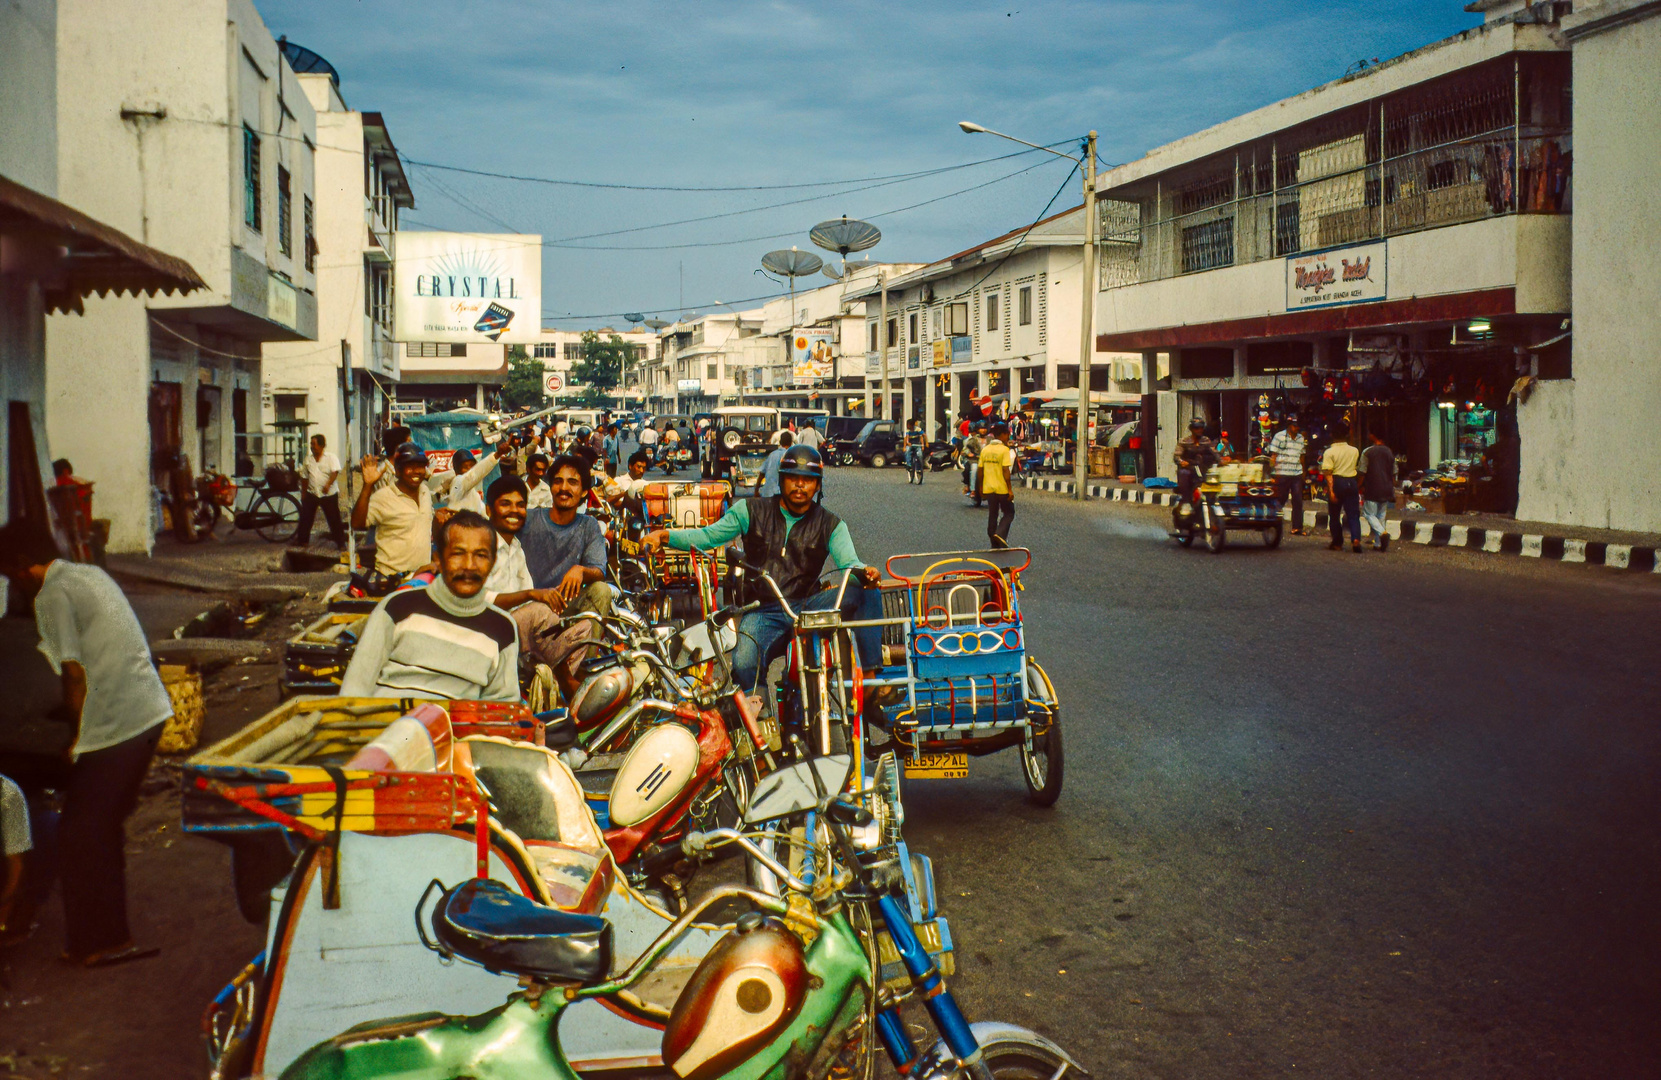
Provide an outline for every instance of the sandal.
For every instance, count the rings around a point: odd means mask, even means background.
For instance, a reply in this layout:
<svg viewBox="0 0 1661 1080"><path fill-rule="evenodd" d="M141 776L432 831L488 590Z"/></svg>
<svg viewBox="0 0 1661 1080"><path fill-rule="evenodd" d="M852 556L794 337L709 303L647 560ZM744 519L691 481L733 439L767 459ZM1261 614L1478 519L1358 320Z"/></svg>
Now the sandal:
<svg viewBox="0 0 1661 1080"><path fill-rule="evenodd" d="M161 951L160 947L141 947L129 941L124 945L76 957L66 952L60 955L60 961L71 966L91 969L109 967L159 956Z"/></svg>

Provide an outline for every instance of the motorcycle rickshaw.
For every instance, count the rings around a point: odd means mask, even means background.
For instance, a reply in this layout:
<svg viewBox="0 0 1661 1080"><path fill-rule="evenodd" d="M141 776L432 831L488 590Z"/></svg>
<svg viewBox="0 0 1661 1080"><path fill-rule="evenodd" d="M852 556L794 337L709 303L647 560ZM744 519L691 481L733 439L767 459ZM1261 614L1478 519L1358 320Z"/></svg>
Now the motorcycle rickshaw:
<svg viewBox="0 0 1661 1080"><path fill-rule="evenodd" d="M898 585L883 592L885 653L901 645L899 662L885 666L875 678L863 680L862 693L880 706L864 711L861 718L886 729L909 779L962 778L968 775L970 758L1017 748L1030 801L1042 806L1054 805L1062 790L1064 761L1059 704L1050 678L1028 653L1019 601L1019 576L1030 564L1030 551L1021 547L998 550L895 555L887 560L886 572Z"/></svg>
<svg viewBox="0 0 1661 1080"><path fill-rule="evenodd" d="M1186 548L1201 536L1208 551L1219 554L1227 545L1227 532L1249 530L1260 533L1267 548L1277 548L1282 540L1284 524L1280 516L1281 504L1264 461L1222 463L1215 466L1196 484L1192 498L1179 500L1173 507L1172 537Z"/></svg>

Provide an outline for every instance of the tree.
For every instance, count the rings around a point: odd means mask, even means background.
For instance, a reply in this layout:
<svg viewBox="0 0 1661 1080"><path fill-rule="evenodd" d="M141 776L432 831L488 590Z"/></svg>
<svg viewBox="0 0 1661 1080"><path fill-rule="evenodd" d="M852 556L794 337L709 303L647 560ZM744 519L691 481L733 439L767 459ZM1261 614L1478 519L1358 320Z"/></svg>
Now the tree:
<svg viewBox="0 0 1661 1080"><path fill-rule="evenodd" d="M630 356L631 348L619 335L613 334L603 342L596 331L587 331L582 334L583 358L572 367L570 374L572 382L583 387L581 402L588 407L605 405L620 382L624 368Z"/></svg>
<svg viewBox="0 0 1661 1080"><path fill-rule="evenodd" d="M503 392L503 403L505 408L539 407L545 399L542 384L545 364L540 360L532 359L523 345L511 345L508 351L508 373Z"/></svg>

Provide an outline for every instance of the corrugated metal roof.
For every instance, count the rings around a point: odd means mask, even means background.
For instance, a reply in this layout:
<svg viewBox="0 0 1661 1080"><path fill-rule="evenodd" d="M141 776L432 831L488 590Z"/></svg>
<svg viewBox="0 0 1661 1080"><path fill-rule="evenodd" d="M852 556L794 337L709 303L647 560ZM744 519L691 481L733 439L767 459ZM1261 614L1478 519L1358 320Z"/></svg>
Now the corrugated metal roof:
<svg viewBox="0 0 1661 1080"><path fill-rule="evenodd" d="M67 250L44 291L48 312L82 312L82 300L91 293L174 294L208 288L205 282L187 261L151 248L73 208L0 175L0 233L43 240Z"/></svg>

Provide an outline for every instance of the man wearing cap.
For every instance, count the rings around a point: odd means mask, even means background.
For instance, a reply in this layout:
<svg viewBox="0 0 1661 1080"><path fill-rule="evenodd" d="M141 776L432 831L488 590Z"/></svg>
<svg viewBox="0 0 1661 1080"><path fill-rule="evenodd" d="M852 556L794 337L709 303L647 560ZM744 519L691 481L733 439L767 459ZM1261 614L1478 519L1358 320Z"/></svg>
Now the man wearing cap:
<svg viewBox="0 0 1661 1080"><path fill-rule="evenodd" d="M432 556L432 526L434 513L431 491L427 485L428 467L426 454L416 444L405 442L393 454L390 471L394 481L376 491L375 485L389 469L378 459L367 455L361 465L363 484L352 512L352 526L357 529L376 527L376 571L385 574L408 574L430 563Z"/></svg>
<svg viewBox="0 0 1661 1080"><path fill-rule="evenodd" d="M1177 486L1179 499L1190 500L1199 481L1207 470L1217 463L1218 457L1214 442L1205 435L1205 421L1196 415L1189 422L1190 434L1178 441L1173 456L1178 469Z"/></svg>
<svg viewBox="0 0 1661 1080"><path fill-rule="evenodd" d="M845 523L822 506L823 463L817 451L799 444L784 451L779 469L780 495L742 499L712 525L698 529L658 530L648 535L645 542L656 550L666 545L678 551L715 549L742 537L746 560L769 574L793 610L828 610L834 607L840 579L833 588L819 589L819 577L827 556L838 570L853 568L840 610L845 618L866 620L882 618L879 570L861 563ZM752 693L765 672L773 649L792 629L792 621L769 588L752 580L750 599L761 601L761 607L742 618L733 655L734 679ZM869 626L853 629L862 668L882 667L881 627Z"/></svg>

